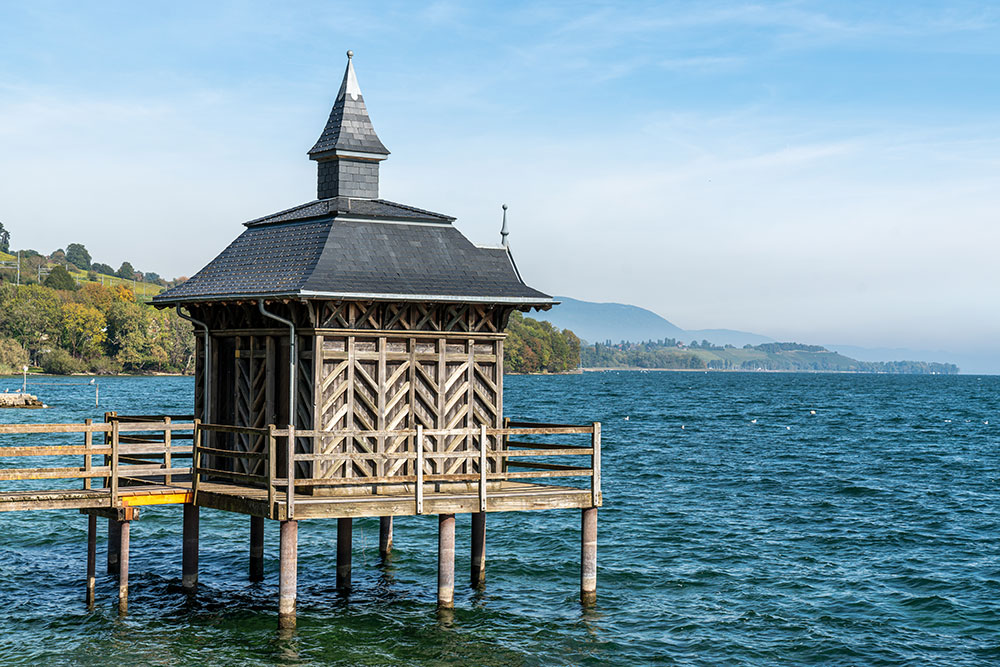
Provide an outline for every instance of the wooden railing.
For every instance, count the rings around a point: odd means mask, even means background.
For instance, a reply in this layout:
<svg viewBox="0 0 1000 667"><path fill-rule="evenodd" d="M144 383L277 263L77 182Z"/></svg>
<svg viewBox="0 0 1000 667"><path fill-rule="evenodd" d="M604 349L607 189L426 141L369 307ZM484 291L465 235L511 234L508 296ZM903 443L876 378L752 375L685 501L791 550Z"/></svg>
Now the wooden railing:
<svg viewBox="0 0 1000 667"><path fill-rule="evenodd" d="M253 428L214 424L200 424L195 436L193 487L197 498L198 485L204 477L266 488L269 507L274 508L276 501L285 503L288 517L293 518L296 491L319 487L396 484L413 484L415 513L422 514L426 483L474 483L478 490L481 511L485 511L491 483L522 479L589 478L593 506L601 505L601 425L597 422L587 426L508 422L504 428L428 429L419 426L411 430L313 430L275 427ZM348 463L382 461L412 461L412 473L372 476L318 477L304 474L298 465L342 461ZM345 439L353 440L379 438L413 438L414 447L400 451L320 453L316 440ZM262 437L265 443L263 451L239 451L206 445L202 432ZM588 446L512 440L510 436L590 435ZM471 473L435 473L427 471L428 463L434 459L463 460L470 462ZM463 450L426 451L426 438L435 438L463 437L472 445ZM537 457L587 457L584 465L536 461ZM296 452L296 442L304 439L314 441L307 453ZM262 472L236 472L237 462L246 470L258 470Z"/></svg>
<svg viewBox="0 0 1000 667"><path fill-rule="evenodd" d="M36 441L46 435L61 438L75 434L82 435L83 444L53 444L7 445L0 440L0 481L55 480L78 480L84 490L94 490L93 481L99 480L110 495L111 507L119 506L120 487L127 484L169 482L174 475L191 475L191 466L177 466L174 458L191 458L194 446L182 442L197 433L197 421L175 422L170 417L146 418L135 421L113 417L104 423L95 423L89 419L80 424L0 424L0 439L4 435L32 435ZM47 459L57 458L56 465L41 467L20 467L15 463L27 457ZM67 459L83 456L80 466L66 466ZM94 434L103 434L103 442L95 442ZM60 487L43 490L54 492L68 489ZM101 457L101 463L95 465L94 456Z"/></svg>

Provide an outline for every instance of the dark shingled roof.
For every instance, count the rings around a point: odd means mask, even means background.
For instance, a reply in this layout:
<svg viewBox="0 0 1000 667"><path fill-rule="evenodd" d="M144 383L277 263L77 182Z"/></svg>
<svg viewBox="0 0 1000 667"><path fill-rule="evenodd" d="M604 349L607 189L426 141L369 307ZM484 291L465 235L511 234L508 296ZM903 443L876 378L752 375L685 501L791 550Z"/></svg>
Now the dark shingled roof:
<svg viewBox="0 0 1000 667"><path fill-rule="evenodd" d="M258 297L295 296L301 297L506 303L522 305L543 305L552 303L551 297L525 285L517 273L506 248L477 248L451 224L412 224L341 219L336 217L309 221L253 225L188 282L154 296L154 304L167 304Z"/></svg>
<svg viewBox="0 0 1000 667"><path fill-rule="evenodd" d="M338 196L311 202L245 223L247 229L215 259L185 283L160 293L152 301L159 306L189 302L276 297L505 303L521 306L548 306L553 298L527 286L521 279L507 248L477 248L452 225L452 217L380 199L367 199ZM324 133L309 155L315 160L336 159L332 151L343 150L388 154L371 127L350 59L344 81Z"/></svg>
<svg viewBox="0 0 1000 667"><path fill-rule="evenodd" d="M352 60L349 58L343 82L326 125L319 139L309 152L311 159L319 159L336 151L351 151L375 154L384 156L390 154L376 134L368 114L354 71Z"/></svg>
<svg viewBox="0 0 1000 667"><path fill-rule="evenodd" d="M374 200L340 197L328 198L330 199L317 200L244 223L249 227L266 224L303 220L335 215L405 221L452 222L456 218L380 199Z"/></svg>

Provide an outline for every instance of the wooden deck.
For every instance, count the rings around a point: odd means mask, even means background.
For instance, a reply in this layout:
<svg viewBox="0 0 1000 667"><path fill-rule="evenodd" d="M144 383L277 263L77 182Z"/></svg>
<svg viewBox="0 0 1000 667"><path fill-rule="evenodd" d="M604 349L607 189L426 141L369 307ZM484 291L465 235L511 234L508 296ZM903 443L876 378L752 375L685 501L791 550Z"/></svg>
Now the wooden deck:
<svg viewBox="0 0 1000 667"><path fill-rule="evenodd" d="M289 443L323 439L386 435L377 431L316 431L203 424L188 417L119 417L110 412L104 423L28 425L0 425L0 434L32 439L30 444L0 442L0 512L45 509L99 510L104 514L150 505L189 504L277 520L494 512L595 507L600 505L600 425L576 426L509 422L503 429L471 429L392 431L394 438L410 438L410 444L391 454L357 453L291 453ZM396 475L338 478L303 475L303 466L329 461L368 462L377 457L400 470ZM230 451L217 448L222 435L259 437L266 445L263 451ZM510 440L510 436L589 435L590 446ZM52 480L52 488L4 489L5 482L33 482L37 487L40 480ZM475 444L464 450L434 450L449 437ZM586 466L538 461L542 458L586 457ZM11 464L26 459L33 464L53 459L58 467L24 467ZM549 482L567 477L587 480L586 487ZM457 469L466 460L471 473L447 473L445 463ZM73 479L79 487L65 488ZM80 437L83 444L66 443Z"/></svg>

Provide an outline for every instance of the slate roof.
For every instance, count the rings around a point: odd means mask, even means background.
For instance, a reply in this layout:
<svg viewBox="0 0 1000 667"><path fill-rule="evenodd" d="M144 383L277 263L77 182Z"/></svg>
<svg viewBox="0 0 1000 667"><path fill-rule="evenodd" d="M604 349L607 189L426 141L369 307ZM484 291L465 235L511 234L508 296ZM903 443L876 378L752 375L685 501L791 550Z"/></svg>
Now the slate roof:
<svg viewBox="0 0 1000 667"><path fill-rule="evenodd" d="M453 222L454 217L380 199L375 200L341 197L317 200L247 222L245 225L249 227L261 225L302 220L334 215L404 221Z"/></svg>
<svg viewBox="0 0 1000 667"><path fill-rule="evenodd" d="M384 156L390 154L376 134L370 119L355 74L350 51L343 82L326 125L319 139L309 152L311 159L319 159L336 151L351 151L375 154Z"/></svg>
<svg viewBox="0 0 1000 667"><path fill-rule="evenodd" d="M276 297L477 302L522 305L551 305L552 297L527 286L519 277L506 248L478 248L449 223L412 224L344 219L336 217L250 226L233 243L188 282L154 296L154 303L164 305L196 301L213 301L243 298Z"/></svg>
<svg viewBox="0 0 1000 667"><path fill-rule="evenodd" d="M477 248L452 225L453 217L380 199L366 199L340 196L313 201L245 223L247 228L228 248L185 283L160 293L152 300L157 306L193 302L276 297L505 303L523 306L551 306L553 298L526 285L520 278L508 248ZM326 128L309 156L316 160L329 158L336 149L388 155L371 127L350 58L343 83Z"/></svg>

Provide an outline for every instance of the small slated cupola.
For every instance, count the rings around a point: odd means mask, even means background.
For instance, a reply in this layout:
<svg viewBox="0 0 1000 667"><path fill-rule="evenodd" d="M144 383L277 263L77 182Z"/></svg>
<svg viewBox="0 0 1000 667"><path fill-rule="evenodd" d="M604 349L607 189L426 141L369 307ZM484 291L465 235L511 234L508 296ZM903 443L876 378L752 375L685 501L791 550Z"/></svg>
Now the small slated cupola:
<svg viewBox="0 0 1000 667"><path fill-rule="evenodd" d="M326 125L319 139L309 152L310 159L315 160L318 166L318 199L325 199L342 196L354 198L377 199L379 191L379 163L390 154L376 134L366 108L353 65L353 51L347 51L348 61L342 84Z"/></svg>

